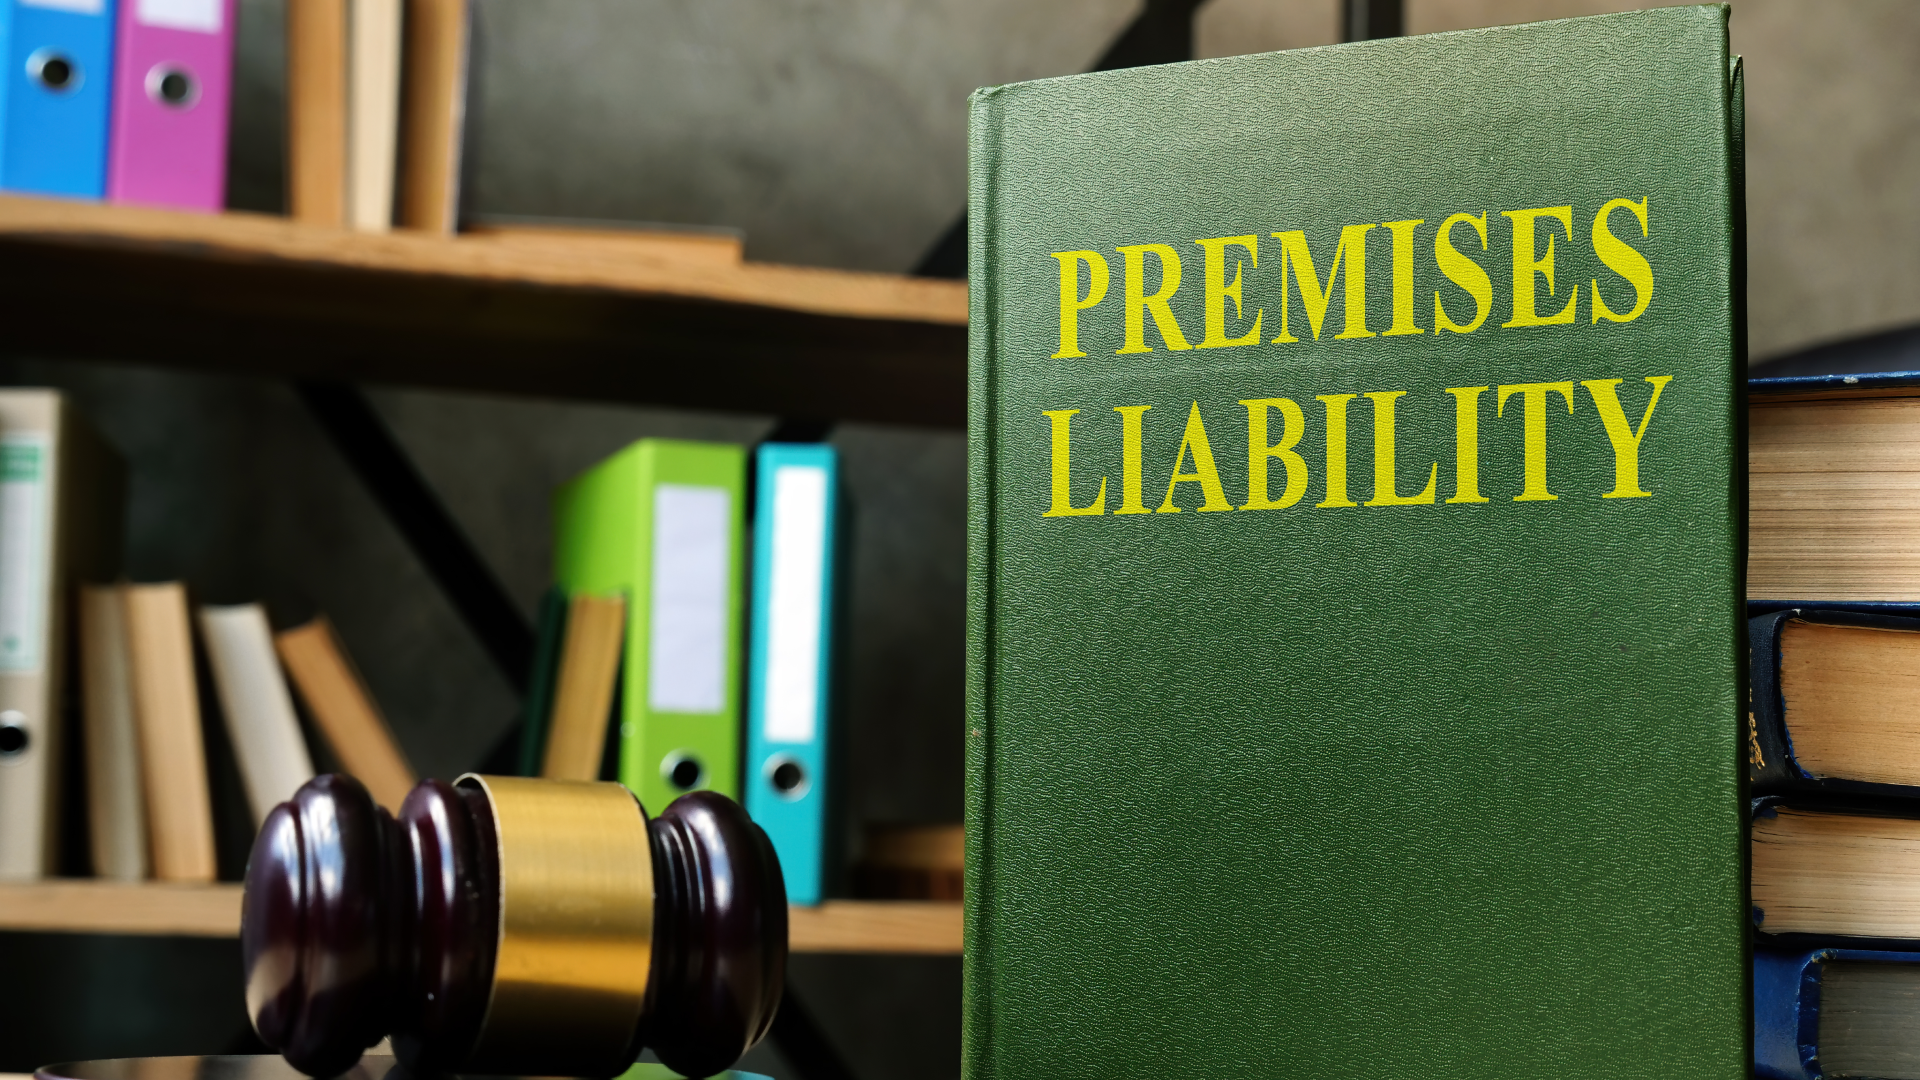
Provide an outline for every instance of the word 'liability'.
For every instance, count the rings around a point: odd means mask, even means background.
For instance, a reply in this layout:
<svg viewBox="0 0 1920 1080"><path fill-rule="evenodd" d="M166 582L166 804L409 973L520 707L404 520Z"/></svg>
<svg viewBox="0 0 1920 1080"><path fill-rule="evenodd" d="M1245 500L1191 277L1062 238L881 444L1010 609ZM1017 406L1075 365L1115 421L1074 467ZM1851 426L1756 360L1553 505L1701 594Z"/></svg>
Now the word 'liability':
<svg viewBox="0 0 1920 1080"><path fill-rule="evenodd" d="M1184 483L1195 486L1201 499L1197 512L1283 510L1301 503L1312 481L1312 468L1299 447L1307 432L1303 407L1288 397L1240 399L1246 413L1246 498L1238 507L1227 496L1197 400L1191 405L1163 499L1156 509L1145 504L1144 416L1152 405L1114 406L1121 419L1121 471L1118 506L1109 511L1108 476L1101 476L1094 498L1082 506L1073 505L1073 419L1081 409L1046 410L1051 460L1050 505L1042 517L1074 517L1183 512L1176 500ZM1548 414L1562 405L1571 416L1583 388L1613 455L1613 486L1600 499L1647 498L1654 493L1643 486L1640 451L1661 396L1674 376L1645 376L1651 390L1637 423L1631 421L1618 396L1622 378L1477 386L1443 388L1453 404L1455 446L1450 504L1489 503L1481 491L1480 461L1482 396L1492 392L1495 418L1505 417L1511 401L1520 415L1522 489L1515 502L1555 501L1561 497L1548 489ZM1423 486L1410 494L1402 493L1396 456L1396 404L1408 391L1316 394L1326 413L1321 477L1323 497L1314 508L1377 507L1432 505L1438 501L1440 462L1428 465ZM1348 409L1361 396L1373 403L1372 497L1356 503L1349 493Z"/></svg>

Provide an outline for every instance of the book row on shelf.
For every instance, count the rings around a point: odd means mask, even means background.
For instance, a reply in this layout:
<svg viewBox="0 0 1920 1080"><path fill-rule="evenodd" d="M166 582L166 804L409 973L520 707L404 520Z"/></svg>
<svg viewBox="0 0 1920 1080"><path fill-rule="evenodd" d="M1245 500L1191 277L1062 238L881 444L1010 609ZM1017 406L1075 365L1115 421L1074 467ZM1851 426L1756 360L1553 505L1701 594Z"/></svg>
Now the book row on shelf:
<svg viewBox="0 0 1920 1080"><path fill-rule="evenodd" d="M835 663L846 534L837 451L825 443L741 445L641 439L563 487L555 496L555 583L543 599L518 748L517 773L567 781L620 780L652 815L689 790L713 790L740 800L776 845L791 902L812 906L845 889L843 774L838 767ZM125 881L211 882L217 871L201 704L210 695L238 766L254 826L316 772L309 745L322 746L388 810L396 810L417 779L367 686L325 617L275 632L262 604L190 606L185 584L117 581L125 472L115 453L57 390L0 390L0 879L31 880L54 870L61 828L84 829L95 875ZM880 828L852 881L867 897L957 899L961 845L957 825ZM60 778L78 773L85 799L61 799ZM77 743L85 768L63 772L63 747ZM59 821L59 807L84 804L85 823ZM61 716L76 714L79 738L61 730ZM198 687L196 644L212 687ZM77 650L77 678L65 677L68 649ZM66 686L78 687L77 710L63 702Z"/></svg>
<svg viewBox="0 0 1920 1080"><path fill-rule="evenodd" d="M9 73L0 83L0 189L212 212L224 208L237 0L5 0L0 3L0 33ZM469 18L466 0L293 0L287 6L289 196L293 217L313 223L382 233L398 221L409 227L450 233L455 225L467 81Z"/></svg>

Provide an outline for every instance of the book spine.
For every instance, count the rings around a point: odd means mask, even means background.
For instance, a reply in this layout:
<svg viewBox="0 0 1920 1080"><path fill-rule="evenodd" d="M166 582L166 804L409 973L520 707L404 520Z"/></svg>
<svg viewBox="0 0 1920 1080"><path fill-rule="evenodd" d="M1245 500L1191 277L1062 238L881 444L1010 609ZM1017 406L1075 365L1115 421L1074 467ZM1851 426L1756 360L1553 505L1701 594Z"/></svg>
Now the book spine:
<svg viewBox="0 0 1920 1080"><path fill-rule="evenodd" d="M366 687L338 641L329 621L321 616L304 625L275 635L274 644L284 665L316 723L348 773L362 782L379 803L395 813L417 780Z"/></svg>
<svg viewBox="0 0 1920 1080"><path fill-rule="evenodd" d="M469 80L471 13L467 0L407 0L406 16L399 221L402 227L445 235L452 235L458 226L460 185Z"/></svg>
<svg viewBox="0 0 1920 1080"><path fill-rule="evenodd" d="M1816 1063L1820 972L1826 952L1755 950L1753 957L1753 1049L1755 1074L1768 1080L1821 1080Z"/></svg>
<svg viewBox="0 0 1920 1080"><path fill-rule="evenodd" d="M338 228L346 225L347 55L347 0L287 0L287 58L288 196L290 217L303 223Z"/></svg>
<svg viewBox="0 0 1920 1080"><path fill-rule="evenodd" d="M1792 610L1768 614L1748 620L1749 696L1748 727L1748 779L1754 790L1785 790L1799 786L1805 775L1794 762L1783 697L1780 690L1780 635L1782 624L1800 613Z"/></svg>
<svg viewBox="0 0 1920 1080"><path fill-rule="evenodd" d="M157 879L175 882L211 882L216 868L209 789L185 591L178 582L125 587L124 597L143 779L147 795L153 866Z"/></svg>
<svg viewBox="0 0 1920 1080"><path fill-rule="evenodd" d="M967 834L963 905L966 947L963 955L962 1072L964 1080L987 1080L997 1074L993 1053L992 1004L984 991L993 984L995 946L986 898L994 887L989 846L997 832L994 820L994 727L990 710L994 643L991 636L995 529L993 510L998 441L995 426L996 395L994 230L998 216L993 209L999 135L998 90L990 88L975 91L969 100L968 321L968 521L965 706L965 818Z"/></svg>
<svg viewBox="0 0 1920 1080"><path fill-rule="evenodd" d="M263 825L269 812L315 774L274 648L265 609L255 604L222 607L208 606L200 608L200 623L224 717L237 756L256 826Z"/></svg>
<svg viewBox="0 0 1920 1080"><path fill-rule="evenodd" d="M627 608L623 595L574 597L569 606L566 638L550 716L550 732L540 773L543 778L590 781L600 777L621 657Z"/></svg>
<svg viewBox="0 0 1920 1080"><path fill-rule="evenodd" d="M101 877L126 881L143 880L149 873L147 825L123 595L119 586L83 586L79 602L80 657L90 844L95 873Z"/></svg>
<svg viewBox="0 0 1920 1080"><path fill-rule="evenodd" d="M387 232L392 223L399 108L402 17L401 0L349 0L348 105L346 168L347 175L346 216L349 227L360 232Z"/></svg>

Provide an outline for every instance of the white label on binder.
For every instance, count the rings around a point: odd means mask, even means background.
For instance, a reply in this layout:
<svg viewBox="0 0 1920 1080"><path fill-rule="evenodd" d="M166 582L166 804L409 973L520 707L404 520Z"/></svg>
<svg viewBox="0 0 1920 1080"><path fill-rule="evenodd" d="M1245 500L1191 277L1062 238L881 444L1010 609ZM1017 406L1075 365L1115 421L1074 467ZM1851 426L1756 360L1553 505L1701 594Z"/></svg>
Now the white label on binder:
<svg viewBox="0 0 1920 1080"><path fill-rule="evenodd" d="M648 701L651 711L712 714L724 708L728 577L730 493L722 488L661 483L655 489L653 511L653 557L649 630Z"/></svg>
<svg viewBox="0 0 1920 1080"><path fill-rule="evenodd" d="M818 709L827 514L827 473L815 466L783 466L775 470L766 653L766 694L763 719L764 735L770 742L805 743L814 740Z"/></svg>
<svg viewBox="0 0 1920 1080"><path fill-rule="evenodd" d="M0 671L31 672L41 669L46 623L48 475L50 464L50 443L42 436L16 436L0 440Z"/></svg>
<svg viewBox="0 0 1920 1080"><path fill-rule="evenodd" d="M219 33L222 27L222 0L136 0L135 20L144 26L208 33Z"/></svg>

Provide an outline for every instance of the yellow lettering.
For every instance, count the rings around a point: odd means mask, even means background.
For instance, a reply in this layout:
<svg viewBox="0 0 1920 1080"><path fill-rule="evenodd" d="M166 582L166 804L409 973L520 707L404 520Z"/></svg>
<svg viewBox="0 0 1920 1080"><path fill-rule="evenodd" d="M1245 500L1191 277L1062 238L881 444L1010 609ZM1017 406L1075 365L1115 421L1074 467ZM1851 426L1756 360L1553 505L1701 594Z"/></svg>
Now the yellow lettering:
<svg viewBox="0 0 1920 1080"><path fill-rule="evenodd" d="M1100 252L1088 250L1051 253L1060 262L1060 347L1052 359L1085 357L1078 344L1078 313L1101 303L1109 285L1109 266ZM1085 298L1080 297L1078 291L1079 267L1083 263L1088 267L1088 289Z"/></svg>
<svg viewBox="0 0 1920 1080"><path fill-rule="evenodd" d="M1248 412L1248 498L1241 510L1281 509L1293 506L1303 497L1309 481L1309 468L1303 457L1294 450L1304 435L1304 416L1298 405L1288 398L1241 399ZM1286 471L1286 488L1278 500L1270 499L1269 458L1278 458ZM1280 410L1283 423L1281 439L1269 445L1268 418L1270 409Z"/></svg>
<svg viewBox="0 0 1920 1080"><path fill-rule="evenodd" d="M1377 225L1366 224L1343 227L1323 289L1302 229L1271 233L1282 243L1281 264L1282 328L1274 343L1299 341L1289 331L1290 294L1288 286L1289 277L1296 280L1314 339L1318 340L1331 297L1335 278L1340 275L1344 258L1345 286L1345 328L1335 339L1365 338L1375 336L1365 325L1366 303L1365 253L1367 232Z"/></svg>
<svg viewBox="0 0 1920 1080"><path fill-rule="evenodd" d="M1492 307L1492 286L1489 276L1483 268L1455 248L1451 239L1452 228L1458 223L1469 223L1476 229L1483 252L1488 246L1486 213L1475 216L1461 211L1447 218L1435 235L1435 257L1438 266L1450 281L1466 291L1475 300L1476 312L1471 321L1465 324L1457 324L1445 313L1439 291L1435 291L1434 302L1436 332L1441 329L1463 334L1475 331L1484 323Z"/></svg>
<svg viewBox="0 0 1920 1080"><path fill-rule="evenodd" d="M1615 456L1615 487L1601 498L1649 497L1652 493L1640 488L1638 450L1664 386L1671 381L1672 376L1649 376L1644 379L1654 388L1637 430L1629 424L1617 397L1617 389L1622 379L1596 380L1583 380L1581 384L1587 388L1601 417Z"/></svg>
<svg viewBox="0 0 1920 1080"><path fill-rule="evenodd" d="M1617 314L1606 305L1598 288L1597 279L1592 280L1591 322L1596 323L1603 317L1615 322L1631 322L1647 309L1653 289L1653 274L1648 260L1638 251L1612 234L1609 225L1609 216L1614 209L1624 208L1630 210L1639 221L1643 238L1648 236L1648 200L1644 197L1637 202L1621 198L1606 203L1595 216L1591 231L1591 239L1596 254L1605 265L1630 283L1635 291L1635 304L1626 314Z"/></svg>
<svg viewBox="0 0 1920 1080"><path fill-rule="evenodd" d="M1072 507L1070 499L1070 419L1081 410L1075 409L1044 411L1051 422L1051 484L1052 506L1042 517L1096 516L1105 514L1106 476L1101 478L1099 492L1094 502L1084 507Z"/></svg>
<svg viewBox="0 0 1920 1080"><path fill-rule="evenodd" d="M1407 391L1369 392L1364 394L1374 402L1374 496L1363 505L1372 506L1422 505L1434 503L1437 480L1437 461L1432 465L1428 482L1421 494L1401 497L1396 491L1395 401Z"/></svg>
<svg viewBox="0 0 1920 1080"><path fill-rule="evenodd" d="M1414 228L1424 223L1424 218L1383 223L1392 237L1392 326L1381 336L1395 336L1420 334L1426 332L1416 324L1414 310Z"/></svg>
<svg viewBox="0 0 1920 1080"><path fill-rule="evenodd" d="M1205 263L1205 335L1198 348L1212 348L1260 344L1262 312L1257 309L1253 325L1246 333L1234 338L1225 337L1226 300L1231 299L1234 305L1234 320L1243 319L1242 280L1243 265L1257 267L1257 235L1250 234L1242 236L1205 239L1194 241L1204 249ZM1236 259L1232 284L1225 282L1225 248L1238 245L1247 251L1248 257L1244 264Z"/></svg>
<svg viewBox="0 0 1920 1080"><path fill-rule="evenodd" d="M1535 224L1542 217L1560 221L1570 243L1572 222L1570 205L1501 212L1511 219L1513 234L1513 299L1512 318L1503 327L1516 327L1569 324L1576 320L1576 309L1579 297L1577 287L1572 290L1568 303L1558 315L1541 316L1536 312L1535 275L1545 276L1549 296L1555 295L1555 234L1549 226L1545 254L1536 258Z"/></svg>
<svg viewBox="0 0 1920 1080"><path fill-rule="evenodd" d="M1357 505L1347 497L1347 405L1357 395L1351 394L1317 395L1317 400L1324 402L1327 416L1325 498L1315 508L1352 507Z"/></svg>
<svg viewBox="0 0 1920 1080"><path fill-rule="evenodd" d="M1151 513L1142 503L1142 473L1143 414L1152 407L1143 405L1115 407L1114 411L1121 414L1123 422L1123 461L1122 506L1113 513L1117 515Z"/></svg>
<svg viewBox="0 0 1920 1080"><path fill-rule="evenodd" d="M1125 299L1124 318L1125 343L1116 354L1144 353L1154 351L1144 341L1144 315L1150 312L1166 349L1178 351L1191 349L1170 309L1169 300L1180 285L1181 265L1178 253L1166 244L1139 244L1115 248L1124 256ZM1144 256L1150 252L1158 258L1161 272L1159 289L1150 296L1144 294Z"/></svg>
<svg viewBox="0 0 1920 1080"><path fill-rule="evenodd" d="M1479 395L1490 388L1487 386L1446 388L1456 401L1456 454L1454 495L1445 501L1450 504L1459 503L1485 503L1490 501L1481 495L1478 486L1478 438L1477 427Z"/></svg>
<svg viewBox="0 0 1920 1080"><path fill-rule="evenodd" d="M1501 385L1498 390L1496 416L1503 416L1505 403L1512 394L1519 393L1523 398L1523 468L1524 482L1522 494L1514 497L1514 501L1551 501L1559 498L1547 489L1545 418L1547 394L1558 393L1565 399L1568 413L1573 414L1573 382L1562 382Z"/></svg>
<svg viewBox="0 0 1920 1080"><path fill-rule="evenodd" d="M1204 504L1199 508L1200 512L1233 510L1232 504L1226 499L1216 468L1196 400L1192 406L1181 445L1176 455L1174 470L1163 503L1158 509L1158 513L1177 513L1181 511L1174 504L1174 498L1179 482L1198 482L1204 495ZM1190 452L1196 469L1193 473L1183 473L1179 470Z"/></svg>

